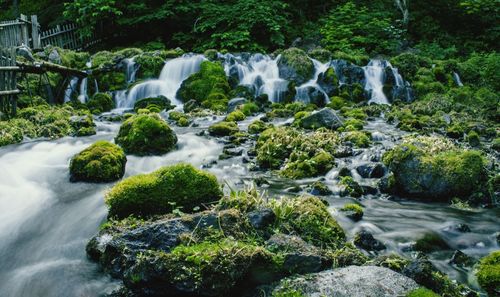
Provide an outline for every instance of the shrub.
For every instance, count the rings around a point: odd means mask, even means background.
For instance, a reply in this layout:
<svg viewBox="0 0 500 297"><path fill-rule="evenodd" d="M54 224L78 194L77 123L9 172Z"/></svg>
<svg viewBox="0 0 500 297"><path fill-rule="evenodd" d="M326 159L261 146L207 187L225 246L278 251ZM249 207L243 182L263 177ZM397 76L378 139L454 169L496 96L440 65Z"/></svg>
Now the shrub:
<svg viewBox="0 0 500 297"><path fill-rule="evenodd" d="M491 296L495 296L498 294L500 287L500 251L497 250L491 253L487 256L481 259L480 264L479 262L477 273L476 271L476 276L481 287Z"/></svg>
<svg viewBox="0 0 500 297"><path fill-rule="evenodd" d="M207 172L195 168L191 165L185 164L176 164L178 165L168 166L148 174L142 174L130 177L122 181L116 185L106 194L105 201L109 208L109 217L125 218L130 215L141 216L147 216L167 213L176 208L181 208L185 212L191 212L196 207L200 207L206 203L210 203L219 199L222 195L220 187L215 176Z"/></svg>
<svg viewBox="0 0 500 297"><path fill-rule="evenodd" d="M98 141L71 158L70 167L70 180L73 182L79 181L94 182L108 182L117 180L123 177L125 170L125 165L127 161L125 154L119 146L106 141Z"/></svg>
<svg viewBox="0 0 500 297"><path fill-rule="evenodd" d="M166 153L172 150L177 142L177 137L170 127L156 114L138 114L127 119L121 126L115 141L118 144L128 153L138 155L154 155Z"/></svg>

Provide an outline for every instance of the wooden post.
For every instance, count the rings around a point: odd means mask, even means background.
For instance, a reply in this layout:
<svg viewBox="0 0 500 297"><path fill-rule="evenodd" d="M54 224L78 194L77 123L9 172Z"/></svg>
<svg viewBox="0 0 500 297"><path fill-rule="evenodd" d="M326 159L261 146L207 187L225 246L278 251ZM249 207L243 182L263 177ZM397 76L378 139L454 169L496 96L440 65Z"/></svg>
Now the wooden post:
<svg viewBox="0 0 500 297"><path fill-rule="evenodd" d="M21 25L21 40L22 42L25 46L30 47L28 29L28 19L26 15L21 14L20 18L21 22L20 27Z"/></svg>
<svg viewBox="0 0 500 297"><path fill-rule="evenodd" d="M31 21L32 29L31 27L32 39L32 48L35 49L41 49L40 39L39 30L39 26L38 22L37 15L31 15Z"/></svg>

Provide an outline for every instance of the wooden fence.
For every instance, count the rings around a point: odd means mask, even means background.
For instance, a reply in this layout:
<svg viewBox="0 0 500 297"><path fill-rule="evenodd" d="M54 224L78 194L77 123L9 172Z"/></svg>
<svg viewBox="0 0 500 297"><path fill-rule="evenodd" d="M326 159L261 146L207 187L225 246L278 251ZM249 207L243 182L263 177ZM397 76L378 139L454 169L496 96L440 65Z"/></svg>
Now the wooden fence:
<svg viewBox="0 0 500 297"><path fill-rule="evenodd" d="M6 114L16 114L16 95L20 92L17 87L17 79L16 75L20 68L16 65L16 51L14 47L9 48L0 48L0 111Z"/></svg>
<svg viewBox="0 0 500 297"><path fill-rule="evenodd" d="M33 49L38 50L50 45L73 50L82 50L96 44L100 41L95 34L89 37L83 37L78 32L78 27L74 24L70 23L57 26L48 30L42 31L36 15L32 15L29 19L26 15L21 15L17 20L0 22L0 47L16 47L24 45Z"/></svg>

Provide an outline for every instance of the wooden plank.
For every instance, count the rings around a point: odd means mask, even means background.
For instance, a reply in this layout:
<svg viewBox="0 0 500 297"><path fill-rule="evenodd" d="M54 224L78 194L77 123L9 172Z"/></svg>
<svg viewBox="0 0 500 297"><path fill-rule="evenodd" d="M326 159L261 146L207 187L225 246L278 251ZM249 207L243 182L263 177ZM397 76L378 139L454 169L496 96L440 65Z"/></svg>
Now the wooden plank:
<svg viewBox="0 0 500 297"><path fill-rule="evenodd" d="M21 93L21 91L17 89L13 90L3 91L0 91L0 96L14 95L17 94Z"/></svg>

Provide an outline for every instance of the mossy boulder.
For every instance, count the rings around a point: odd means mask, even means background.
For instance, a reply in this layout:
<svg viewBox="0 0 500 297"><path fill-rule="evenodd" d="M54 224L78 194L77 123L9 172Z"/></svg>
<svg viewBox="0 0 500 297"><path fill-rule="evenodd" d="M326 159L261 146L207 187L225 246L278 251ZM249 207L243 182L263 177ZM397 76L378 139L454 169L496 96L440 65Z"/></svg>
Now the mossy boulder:
<svg viewBox="0 0 500 297"><path fill-rule="evenodd" d="M310 57L319 61L323 63L329 62L332 58L333 55L329 50L321 48L318 47L308 52L308 53Z"/></svg>
<svg viewBox="0 0 500 297"><path fill-rule="evenodd" d="M497 296L500 292L500 249L491 253L487 257L482 258L477 268L476 276L481 287L490 295L487 296Z"/></svg>
<svg viewBox="0 0 500 297"><path fill-rule="evenodd" d="M134 109L137 113L137 110L150 107L150 106L154 106L159 108L161 110L169 110L173 108L174 106L172 105L170 100L164 96L157 96L159 97L142 98L144 99L137 100L134 104Z"/></svg>
<svg viewBox="0 0 500 297"><path fill-rule="evenodd" d="M344 213L345 213L346 216L354 221L360 221L364 214L363 209L359 204L351 203L350 203L345 205L339 210Z"/></svg>
<svg viewBox="0 0 500 297"><path fill-rule="evenodd" d="M370 137L365 133L361 131L352 131L348 132L343 135L343 139L344 141L352 143L355 147L360 148L366 148L370 146L371 142Z"/></svg>
<svg viewBox="0 0 500 297"><path fill-rule="evenodd" d="M246 117L246 116L243 112L239 110L235 110L227 115L225 121L230 122L236 122L243 121Z"/></svg>
<svg viewBox="0 0 500 297"><path fill-rule="evenodd" d="M260 120L257 120L253 122L248 126L248 133L253 134L258 134L264 131L268 128L268 125L264 122Z"/></svg>
<svg viewBox="0 0 500 297"><path fill-rule="evenodd" d="M290 159L281 171L280 174L286 177L297 179L309 177L314 177L325 174L334 167L334 157L329 153L325 151L320 151L316 154L312 158L305 154L293 154Z"/></svg>
<svg viewBox="0 0 500 297"><path fill-rule="evenodd" d="M401 144L384 154L383 161L394 174L396 192L423 199L438 200L448 200L454 197L467 198L476 191L480 191L486 180L487 174L485 167L485 161L481 153L477 151L460 149L449 141L438 137L429 137L422 136L408 138Z"/></svg>
<svg viewBox="0 0 500 297"><path fill-rule="evenodd" d="M163 58L159 54L158 52L149 52L140 55L135 58L136 63L139 67L136 75L138 79L142 79L157 78L160 74L165 62Z"/></svg>
<svg viewBox="0 0 500 297"><path fill-rule="evenodd" d="M80 137L83 136L87 136L96 134L96 130L95 128L96 126L91 115L83 115L81 116L74 116L70 117L69 121L71 126L74 131L73 135Z"/></svg>
<svg viewBox="0 0 500 297"><path fill-rule="evenodd" d="M139 216L143 217L158 214L168 213L174 209L179 208L184 212L191 212L196 207L202 207L202 205L216 201L222 196L222 192L215 176L205 171L199 170L188 164L176 164L178 165L168 166L148 174L143 174L130 177L122 181L116 185L106 194L105 201L109 208L109 217L125 218L130 215Z"/></svg>
<svg viewBox="0 0 500 297"><path fill-rule="evenodd" d="M123 177L127 160L124 152L120 147L107 141L98 141L82 151L73 157L70 162L70 180L73 182L81 181L88 182L109 182L117 180Z"/></svg>
<svg viewBox="0 0 500 297"><path fill-rule="evenodd" d="M186 114L181 112L175 111L171 111L169 114L169 119L173 120L178 126L185 127L189 126L190 122L190 117Z"/></svg>
<svg viewBox="0 0 500 297"><path fill-rule="evenodd" d="M186 102L193 99L200 103L204 107L219 111L225 111L229 100L228 97L230 89L224 70L221 63L217 62L203 61L200 66L200 71L187 78L182 84L177 93L177 97Z"/></svg>
<svg viewBox="0 0 500 297"><path fill-rule="evenodd" d="M312 78L314 71L314 65L312 61L303 50L296 48L289 48L281 53L281 56L278 62L279 71L280 77L285 79L289 81L293 81L297 85L302 84Z"/></svg>
<svg viewBox="0 0 500 297"><path fill-rule="evenodd" d="M109 111L114 108L115 104L111 95L107 93L97 93L92 96L92 98L87 102L87 106L90 111L95 114L99 114L100 113Z"/></svg>
<svg viewBox="0 0 500 297"><path fill-rule="evenodd" d="M222 122L216 123L210 126L208 129L209 134L213 136L227 136L232 135L238 132L239 130L238 126L235 122L231 122L223 121Z"/></svg>
<svg viewBox="0 0 500 297"><path fill-rule="evenodd" d="M157 155L166 153L174 149L177 142L177 137L173 131L161 117L157 114L153 113L154 114L138 114L127 119L121 126L115 141L118 144L124 149L126 153L137 155Z"/></svg>

